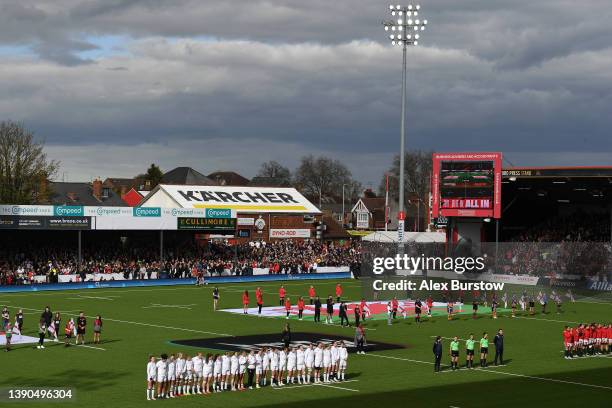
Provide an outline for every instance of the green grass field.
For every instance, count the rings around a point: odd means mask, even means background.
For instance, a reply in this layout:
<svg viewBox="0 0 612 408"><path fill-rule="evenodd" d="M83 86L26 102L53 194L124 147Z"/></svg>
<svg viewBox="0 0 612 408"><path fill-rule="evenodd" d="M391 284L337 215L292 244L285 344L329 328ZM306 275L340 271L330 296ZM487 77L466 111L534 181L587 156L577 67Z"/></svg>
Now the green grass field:
<svg viewBox="0 0 612 408"><path fill-rule="evenodd" d="M0 294L0 305L7 305L13 315L20 306L26 314L24 334L36 336L36 324L44 305L50 305L53 311L62 311L63 321L83 310L88 317L90 342L93 316L100 313L104 319L102 343L93 347L64 347L62 343L48 343L46 350L38 350L31 345L16 346L10 353L0 353L1 368L0 388L41 387L70 387L76 390L76 402L47 403L46 406L128 407L175 406L241 407L312 406L356 407L371 403L387 406L395 404L435 407L551 407L584 405L590 407L608 407L612 398L612 358L603 357L563 360L561 333L564 324L587 321L608 322L612 313L612 303L566 302L563 314L550 313L512 319L504 311L496 321L483 314L476 320L465 314L449 322L444 315L425 320L419 326L411 319L399 319L390 327L384 319L366 322L368 341L401 344L406 348L384 351L374 351L364 356L350 354L347 372L350 382L321 386L288 386L278 389L267 387L258 390L219 393L211 396L192 396L160 401L146 401L145 370L148 355L183 351L193 355L198 349L170 344L171 340L217 337L221 334L236 336L270 333L279 334L286 320L212 311L212 287L178 286L124 289L102 289L74 291ZM499 327L504 329L506 366L485 369L450 371L434 374L431 347L434 336L466 338L471 331L478 339L484 330L492 337ZM241 292L246 288L253 294L256 286L262 286L267 304L277 303L278 282L221 285L221 308L241 308ZM354 336L354 329L291 319L292 331ZM332 293L336 281L285 282L289 297L306 296L308 286L313 283L320 294ZM358 299L362 296L359 281L342 281L347 299ZM191 309L155 305L185 305ZM464 363L465 354L462 346L460 361ZM448 340L444 340L444 349L448 350ZM449 357L445 355L442 363L448 363ZM23 407L34 403L14 404ZM12 406L4 401L1 406Z"/></svg>

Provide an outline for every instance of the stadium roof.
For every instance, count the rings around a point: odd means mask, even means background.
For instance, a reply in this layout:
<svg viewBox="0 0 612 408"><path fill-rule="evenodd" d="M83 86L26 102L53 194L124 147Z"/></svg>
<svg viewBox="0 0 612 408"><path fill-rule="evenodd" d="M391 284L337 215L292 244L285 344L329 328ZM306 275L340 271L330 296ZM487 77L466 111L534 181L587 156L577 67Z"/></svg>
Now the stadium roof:
<svg viewBox="0 0 612 408"><path fill-rule="evenodd" d="M558 167L553 166L549 167L518 167L504 168L502 171L503 178L509 178L513 177L522 178L533 178L537 177L541 178L548 177L591 177L596 178L601 177L605 178L609 177L612 178L612 166L587 166L565 167Z"/></svg>

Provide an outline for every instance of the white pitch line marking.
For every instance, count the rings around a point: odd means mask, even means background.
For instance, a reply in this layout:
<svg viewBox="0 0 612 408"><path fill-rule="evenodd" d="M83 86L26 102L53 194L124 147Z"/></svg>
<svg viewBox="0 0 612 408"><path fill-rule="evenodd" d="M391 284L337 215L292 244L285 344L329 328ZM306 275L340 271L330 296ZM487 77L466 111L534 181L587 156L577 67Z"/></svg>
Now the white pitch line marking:
<svg viewBox="0 0 612 408"><path fill-rule="evenodd" d="M325 386L329 386L335 388L343 389L355 392L359 392L359 390L357 390L341 387L333 386L330 384L314 383L310 383L308 384L302 384L290 385L287 387L275 387L274 390L284 390L301 388L305 387L320 386L318 385ZM339 382L342 383L356 382L360 380L347 380Z"/></svg>
<svg viewBox="0 0 612 408"><path fill-rule="evenodd" d="M106 349L100 347L90 346L88 345L79 344L75 345L78 347L82 347L94 349L104 351L106 351Z"/></svg>
<svg viewBox="0 0 612 408"><path fill-rule="evenodd" d="M549 319L539 318L535 317L521 316L515 316L515 318L530 320L545 321L552 322L563 323L580 324L580 322L570 321L559 320Z"/></svg>
<svg viewBox="0 0 612 408"><path fill-rule="evenodd" d="M145 326L160 328L190 332L206 334L210 334L229 337L235 337L230 334L219 333L192 329L176 327L160 325L153 324L149 323L129 321L110 318L107 317L103 320L129 324ZM29 310L38 310L34 309L25 307L21 307L22 309ZM95 316L85 316L91 318L95 318ZM67 312L65 311L60 311L61 312Z"/></svg>
<svg viewBox="0 0 612 408"><path fill-rule="evenodd" d="M315 386L319 386L337 389L354 392L361 392L358 390L344 387L336 386L328 384L317 383Z"/></svg>
<svg viewBox="0 0 612 408"><path fill-rule="evenodd" d="M66 298L72 300L91 299L105 300L109 300L113 301L116 296L106 297L98 296L78 295L77 296L77 297Z"/></svg>
<svg viewBox="0 0 612 408"><path fill-rule="evenodd" d="M502 371L497 371L486 368L479 368L479 371L489 372L502 375L506 375L519 377L539 380L559 383L566 384L583 386L587 387L604 389L608 390L612 390L612 387L605 386L592 384L575 382L571 381L544 377L532 376ZM398 357L386 356L374 354L366 354L366 355L378 357L387 358L398 360L407 361L426 364L433 364L435 363L423 361L407 359Z"/></svg>
<svg viewBox="0 0 612 408"><path fill-rule="evenodd" d="M191 310L193 308L190 306L194 306L197 304L181 305L176 305L158 304L152 303L148 306L142 306L143 309L150 308L172 308L187 309Z"/></svg>

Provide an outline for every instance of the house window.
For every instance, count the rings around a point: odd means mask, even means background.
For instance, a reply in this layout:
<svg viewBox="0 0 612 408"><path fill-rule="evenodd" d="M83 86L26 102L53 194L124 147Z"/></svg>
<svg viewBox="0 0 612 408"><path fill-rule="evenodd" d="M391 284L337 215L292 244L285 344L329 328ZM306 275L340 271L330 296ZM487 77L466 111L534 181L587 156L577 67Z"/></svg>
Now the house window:
<svg viewBox="0 0 612 408"><path fill-rule="evenodd" d="M363 212L359 212L361 213L358 213L358 221L360 222L367 223L368 221L368 213Z"/></svg>

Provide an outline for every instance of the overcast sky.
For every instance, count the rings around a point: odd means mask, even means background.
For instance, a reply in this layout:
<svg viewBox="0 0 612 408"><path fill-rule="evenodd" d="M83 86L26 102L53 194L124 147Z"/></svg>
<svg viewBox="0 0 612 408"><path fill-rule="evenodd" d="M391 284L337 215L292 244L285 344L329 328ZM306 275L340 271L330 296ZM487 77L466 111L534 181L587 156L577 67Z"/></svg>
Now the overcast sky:
<svg viewBox="0 0 612 408"><path fill-rule="evenodd" d="M0 118L22 121L47 143L49 155L62 162L61 175L68 181L90 180L94 176L133 176L155 161L165 170L184 164L206 173L218 170L235 170L250 178L262 162L273 159L293 168L302 154L324 154L343 160L362 183L376 185L399 147L401 49L390 45L380 21L390 17L387 2L375 0L53 0L0 0ZM421 16L430 22L417 47L408 50L407 147L440 151L500 150L514 165L612 165L612 2L608 0L422 0Z"/></svg>

